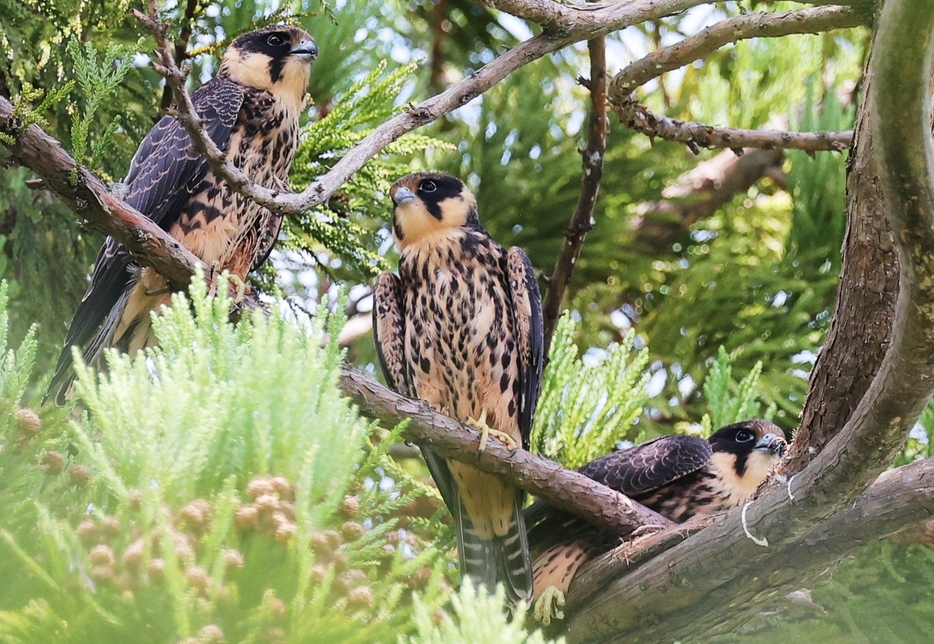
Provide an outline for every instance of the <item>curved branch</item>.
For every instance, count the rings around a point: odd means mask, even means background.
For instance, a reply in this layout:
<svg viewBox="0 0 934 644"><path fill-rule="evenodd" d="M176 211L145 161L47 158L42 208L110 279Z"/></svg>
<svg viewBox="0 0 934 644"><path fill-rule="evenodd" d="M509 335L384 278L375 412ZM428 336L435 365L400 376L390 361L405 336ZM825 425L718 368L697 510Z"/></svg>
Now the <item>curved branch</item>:
<svg viewBox="0 0 934 644"><path fill-rule="evenodd" d="M644 631L644 613L630 613L624 607L619 616L623 621L638 623L641 638L672 641L702 632L709 635L730 632L762 609L761 603L752 600L758 593L767 592L775 597L806 585L828 567L862 547L885 538L930 516L930 507L934 499L934 459L925 459L884 473L851 504L804 536L802 543L772 554L780 563L781 575L769 575L767 570L756 571L755 580L730 599L731 613L728 619L712 618L702 615L681 630L668 621ZM677 559L674 548L699 528L688 523L622 545L615 550L585 565L574 579L567 597L566 614L573 614L581 609L588 598L585 591L614 579L636 595L649 572L639 568L643 562L661 556L661 561ZM580 638L573 629L570 634L571 641L590 640L589 636ZM722 593L714 597L717 604L726 601ZM671 574L679 575L676 568Z"/></svg>
<svg viewBox="0 0 934 644"><path fill-rule="evenodd" d="M581 187L576 207L564 235L564 240L553 270L548 280L548 289L543 304L544 332L544 353L549 356L551 342L560 314L561 305L576 263L579 258L587 234L594 226L593 214L603 174L607 129L606 102L606 57L605 38L601 36L588 42L591 64L589 87L591 95L591 108L589 117L587 146L583 152Z"/></svg>
<svg viewBox="0 0 934 644"><path fill-rule="evenodd" d="M613 110L625 126L651 137L685 143L693 153L698 153L700 148L724 148L739 151L744 148L781 149L796 149L810 152L823 151L840 151L846 149L852 139L853 131L835 132L794 132L770 130L751 130L715 127L695 122L686 122L655 114L634 100L632 96L628 95L611 103Z"/></svg>
<svg viewBox="0 0 934 644"><path fill-rule="evenodd" d="M510 12L510 8L538 7L549 16L555 16L555 25L561 25L551 33L546 31L518 45L441 93L415 105L381 124L346 154L324 175L315 180L302 193L289 193L260 186L226 160L201 127L195 111L180 79L182 75L173 61L171 47L160 47L161 68L157 68L172 86L176 96L177 116L193 140L194 146L207 160L216 174L229 183L233 189L278 214L285 215L306 212L328 200L338 188L386 146L410 131L428 124L473 100L518 69L572 43L590 39L639 23L703 4L704 0L634 0L624 3L572 6L551 2L489 2L491 6ZM157 20L135 11L134 16L149 27L158 38L162 28Z"/></svg>
<svg viewBox="0 0 934 644"><path fill-rule="evenodd" d="M589 642L616 639L626 627L623 615L638 614L643 623L665 622L667 636L702 617L709 622L724 618L759 583L781 583L792 552L823 521L849 506L883 469L900 447L934 390L934 190L931 175L931 147L927 93L932 67L932 42L934 38L934 4L902 0L886 1L875 41L876 81L875 99L879 109L873 135L881 150L881 175L895 207L889 212L902 258L900 289L891 343L876 378L845 427L809 465L784 485L769 490L740 513L736 512L646 564L638 574L639 593L633 594L627 578L614 580L602 588L587 588L588 604L570 619L571 631L586 634ZM745 535L767 540L768 547L760 546ZM729 576L722 574L728 562Z"/></svg>
<svg viewBox="0 0 934 644"><path fill-rule="evenodd" d="M728 43L751 38L784 36L794 34L810 34L843 28L854 27L864 24L863 15L851 8L831 6L778 13L754 13L741 15L724 20L676 43L653 52L626 67L614 76L610 84L609 93L612 99L618 101L649 81L663 74L703 58L708 54Z"/></svg>

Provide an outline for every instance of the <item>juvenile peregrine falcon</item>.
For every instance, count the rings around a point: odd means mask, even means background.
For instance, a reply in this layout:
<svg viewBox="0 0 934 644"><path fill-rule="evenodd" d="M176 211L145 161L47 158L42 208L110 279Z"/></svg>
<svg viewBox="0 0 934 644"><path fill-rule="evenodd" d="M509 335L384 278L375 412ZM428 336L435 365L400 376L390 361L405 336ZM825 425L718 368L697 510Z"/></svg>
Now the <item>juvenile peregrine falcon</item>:
<svg viewBox="0 0 934 644"><path fill-rule="evenodd" d="M226 153L227 159L259 184L279 187L285 182L297 146L299 119L304 107L311 62L318 50L309 33L290 25L272 25L238 36L224 54L217 76L197 89L191 97L208 136ZM219 270L227 270L241 281L268 258L281 226L281 218L233 191L224 181L216 177L205 159L194 150L189 135L174 117L164 116L143 140L133 158L127 175L125 201L163 228L205 262ZM108 237L97 258L90 284L73 318L58 365L46 396L64 403L73 380L72 347L79 346L87 363L100 369L104 349L111 346L130 353L154 343L149 314L170 301L170 289L166 280L151 268L134 265L125 247Z"/></svg>
<svg viewBox="0 0 934 644"><path fill-rule="evenodd" d="M384 373L391 388L412 398L426 401L435 409L460 420L467 419L483 430L480 451L491 432L509 444L527 446L542 378L543 346L541 301L535 275L527 255L520 248L503 249L480 225L475 197L462 181L447 174L412 174L397 181L389 192L394 203L393 232L401 253L399 275L381 273L375 287L374 326L377 350ZM423 448L430 472L455 520L461 572L490 587L502 581L512 601L530 599L532 591L532 576L522 512L522 491L469 465L443 459Z"/></svg>
<svg viewBox="0 0 934 644"><path fill-rule="evenodd" d="M696 515L712 514L739 506L750 500L786 447L782 430L766 420L751 420L725 426L713 433L707 441L697 437L680 435L664 436L631 448L612 453L585 464L579 472L627 496L675 522L684 522ZM558 510L541 499L525 510L533 559L536 614L547 623L554 609L563 605L564 597L576 572L587 560L611 549L619 543L619 537L604 533L574 515Z"/></svg>

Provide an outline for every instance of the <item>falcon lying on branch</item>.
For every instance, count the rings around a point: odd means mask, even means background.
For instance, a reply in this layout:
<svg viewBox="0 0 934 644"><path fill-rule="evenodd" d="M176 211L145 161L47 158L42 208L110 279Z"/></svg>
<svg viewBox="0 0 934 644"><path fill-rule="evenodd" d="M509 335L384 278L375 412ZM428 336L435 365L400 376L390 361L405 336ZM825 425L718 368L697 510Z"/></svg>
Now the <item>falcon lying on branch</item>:
<svg viewBox="0 0 934 644"><path fill-rule="evenodd" d="M737 507L750 500L784 452L786 445L782 430L767 420L751 420L728 425L717 430L706 441L698 437L679 435L663 436L634 447L609 454L583 465L579 472L625 495L675 522L683 522L696 515L712 514ZM617 536L601 532L580 518L557 509L539 499L526 510L526 522L530 526L529 541L533 556L536 616L547 624L553 616L562 617L559 610L572 580L577 571L586 561L615 547L620 542Z"/></svg>

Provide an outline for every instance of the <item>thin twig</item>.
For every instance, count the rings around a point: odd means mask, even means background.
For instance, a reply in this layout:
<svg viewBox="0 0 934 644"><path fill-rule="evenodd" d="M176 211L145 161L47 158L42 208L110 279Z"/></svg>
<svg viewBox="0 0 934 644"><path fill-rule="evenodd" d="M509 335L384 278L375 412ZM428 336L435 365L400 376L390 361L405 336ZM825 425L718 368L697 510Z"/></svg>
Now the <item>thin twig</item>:
<svg viewBox="0 0 934 644"><path fill-rule="evenodd" d="M195 19L200 4L200 0L187 0L186 8L182 21L182 29L178 39L175 43L174 50L174 60L180 63L186 58L187 47L193 33L193 27ZM171 86L167 83L164 88L161 103L161 107L163 111L168 109L172 103L173 97Z"/></svg>
<svg viewBox="0 0 934 644"><path fill-rule="evenodd" d="M685 143L692 152L697 153L703 148L721 148L733 150L739 154L743 148L780 149L796 149L809 152L826 151L841 151L847 149L852 139L852 130L840 132L793 132L773 130L750 130L730 128L720 128L693 122L687 122L655 114L629 96L616 103L611 103L611 107L624 125L649 137Z"/></svg>
<svg viewBox="0 0 934 644"><path fill-rule="evenodd" d="M563 244L548 282L548 290L543 304L545 356L549 351L551 342L560 314L561 306L576 263L579 258L587 234L594 226L593 214L603 173L606 144L607 127L606 104L607 95L605 47L605 37L601 36L589 41L591 106L589 118L587 146L583 152L581 188L576 207L565 233Z"/></svg>
<svg viewBox="0 0 934 644"><path fill-rule="evenodd" d="M865 23L861 14L852 8L831 6L776 13L752 13L729 18L688 37L673 45L661 48L626 67L613 77L608 91L610 100L618 102L639 87L665 73L704 58L713 51L729 43L751 38L786 36L792 34L810 34L858 26Z"/></svg>

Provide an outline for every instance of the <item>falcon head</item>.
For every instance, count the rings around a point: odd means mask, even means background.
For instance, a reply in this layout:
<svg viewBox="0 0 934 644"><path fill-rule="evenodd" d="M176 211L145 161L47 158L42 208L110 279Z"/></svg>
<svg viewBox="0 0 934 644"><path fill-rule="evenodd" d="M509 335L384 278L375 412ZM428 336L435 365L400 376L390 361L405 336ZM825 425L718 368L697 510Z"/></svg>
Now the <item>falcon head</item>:
<svg viewBox="0 0 934 644"><path fill-rule="evenodd" d="M765 481L770 471L784 453L786 443L782 429L766 420L750 420L736 423L722 427L712 434L708 440L713 450L711 461L725 481L740 490L748 490L750 495Z"/></svg>
<svg viewBox="0 0 934 644"><path fill-rule="evenodd" d="M413 244L426 244L457 234L460 229L468 225L479 226L476 198L465 184L458 178L442 173L418 173L408 175L396 181L390 189L390 196L394 204L393 217L393 233L401 250Z"/></svg>
<svg viewBox="0 0 934 644"><path fill-rule="evenodd" d="M301 28L292 25L278 24L264 27L238 36L224 54L219 75L245 86L268 91L284 101L302 104L310 76L310 65L319 51L311 36Z"/></svg>

